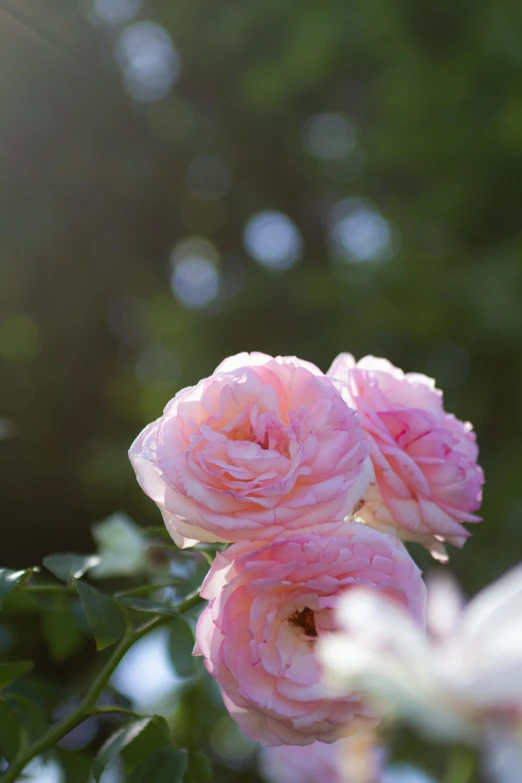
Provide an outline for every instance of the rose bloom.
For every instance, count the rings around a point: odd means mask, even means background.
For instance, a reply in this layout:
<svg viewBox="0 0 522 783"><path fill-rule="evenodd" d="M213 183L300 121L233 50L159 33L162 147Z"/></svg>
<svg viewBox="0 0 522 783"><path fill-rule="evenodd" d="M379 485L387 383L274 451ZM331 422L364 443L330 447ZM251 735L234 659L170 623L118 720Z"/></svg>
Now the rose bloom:
<svg viewBox="0 0 522 783"><path fill-rule="evenodd" d="M386 360L368 356L356 363L351 354L339 354L327 374L345 383L350 403L359 412L377 479L369 487L364 504L358 513L364 522L385 532L396 532L402 539L422 543L438 559L447 560L442 540L461 547L470 534L460 523L481 521L472 512L480 507L482 497L483 471L477 464L478 449L471 424L462 422L444 411L441 391L437 390L432 379L420 374L404 373Z"/></svg>
<svg viewBox="0 0 522 783"><path fill-rule="evenodd" d="M324 665L324 676L332 694L341 695L357 687L378 702L384 710L394 712L430 737L445 742L465 742L484 747L494 740L497 748L502 739L514 738L522 762L522 564L482 591L465 606L455 583L447 575L428 582L427 634L414 623L404 609L384 596L362 588L353 590L342 599L337 610L338 633L320 641L318 654Z"/></svg>
<svg viewBox="0 0 522 783"><path fill-rule="evenodd" d="M200 594L210 602L201 615L197 626L195 654L203 654L207 669L222 688L225 705L247 736L266 745L307 745L318 739L331 742L343 735L376 724L379 714L363 702L357 693L344 694L341 699L331 699L321 679L320 665L315 651L318 640L336 629L334 610L343 591L355 584L364 584L390 596L408 609L419 622L423 620L425 589L419 570L399 540L355 522L343 522L323 527L324 535L308 534L266 543L237 543L215 558Z"/></svg>
<svg viewBox="0 0 522 783"><path fill-rule="evenodd" d="M345 518L366 490L368 483L367 449L357 415L347 404L335 384L313 365L293 357L272 358L260 353L242 353L225 360L210 377L178 393L167 406L162 417L145 428L130 449L130 458L142 489L158 504L169 532L178 546L189 546L199 541L214 542L261 538L268 539L287 532L315 527L320 521Z"/></svg>

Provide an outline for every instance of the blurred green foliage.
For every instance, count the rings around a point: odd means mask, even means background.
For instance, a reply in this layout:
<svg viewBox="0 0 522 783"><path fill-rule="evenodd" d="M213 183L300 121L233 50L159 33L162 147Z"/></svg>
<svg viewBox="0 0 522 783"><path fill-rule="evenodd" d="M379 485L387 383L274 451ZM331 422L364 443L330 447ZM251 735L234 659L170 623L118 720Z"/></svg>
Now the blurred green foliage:
<svg viewBox="0 0 522 783"><path fill-rule="evenodd" d="M522 91L522 6L515 0L442 0L438 3L421 0L249 0L146 0L142 3L75 0L0 0L0 415L1 495L4 530L2 565L14 568L37 564L48 551L91 551L90 524L121 508L141 523L158 524L157 510L138 489L125 452L133 438L179 389L210 373L224 356L244 349L298 355L326 368L339 351L385 356L402 368L431 374L445 391L446 407L476 426L486 478L482 522L462 552L452 552L451 566L471 593L521 558L522 546L522 418L518 415L522 366ZM141 20L153 22L172 38L178 73L161 96L134 98L115 55L125 29ZM285 271L258 264L244 248L244 230L251 216L268 209L283 212L299 228L303 256ZM386 222L389 248L386 256L358 262L332 244L332 217L339 202L355 198ZM187 307L172 293L169 260L173 249L190 236L206 240L218 288L208 306ZM343 118L354 134L344 152L319 154L310 147L310 121L324 115ZM49 671L67 655L86 656L77 632L47 651ZM203 185L209 156L224 176L218 189ZM104 12L133 6L137 15L110 24ZM64 606L51 606L42 627L55 625Z"/></svg>

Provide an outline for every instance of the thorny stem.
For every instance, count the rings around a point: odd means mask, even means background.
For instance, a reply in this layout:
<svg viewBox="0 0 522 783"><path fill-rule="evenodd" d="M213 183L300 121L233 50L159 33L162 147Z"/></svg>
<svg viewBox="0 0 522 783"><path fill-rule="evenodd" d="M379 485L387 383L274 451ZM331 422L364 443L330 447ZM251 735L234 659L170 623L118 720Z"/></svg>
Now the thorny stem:
<svg viewBox="0 0 522 783"><path fill-rule="evenodd" d="M150 632L172 621L172 615L157 615L137 630L128 629L115 648L106 663L97 675L79 706L45 733L39 739L17 755L1 779L1 783L14 783L20 774L33 758L39 755L54 745L73 729L91 715L110 711L96 708L96 703L107 684L114 671L126 653L135 642ZM179 602L174 608L180 613L186 612L198 603L200 599L198 590ZM110 712L119 712L115 709Z"/></svg>

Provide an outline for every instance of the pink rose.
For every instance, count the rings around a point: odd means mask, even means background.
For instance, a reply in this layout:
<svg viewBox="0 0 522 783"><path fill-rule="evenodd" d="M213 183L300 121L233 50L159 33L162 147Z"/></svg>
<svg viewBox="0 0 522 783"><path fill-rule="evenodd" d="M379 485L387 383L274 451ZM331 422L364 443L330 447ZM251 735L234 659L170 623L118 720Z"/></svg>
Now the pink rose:
<svg viewBox="0 0 522 783"><path fill-rule="evenodd" d="M167 406L163 416L145 428L130 449L130 458L142 489L158 504L169 532L178 546L189 546L199 541L214 542L261 538L265 540L289 532L315 527L319 522L345 518L366 489L368 480L363 464L367 449L356 413L348 406L334 382L313 365L293 357L272 358L260 353L243 353L225 360L211 377L179 392Z"/></svg>
<svg viewBox="0 0 522 783"><path fill-rule="evenodd" d="M235 544L215 558L200 594L210 602L201 615L197 626L195 654L203 654L207 669L222 688L225 705L244 733L265 745L307 745L319 739L330 743L344 734L375 725L379 716L355 693L332 699L321 679L321 671L315 648L318 640L336 629L335 608L342 593L355 583L372 587L405 605L417 620L423 620L425 589L419 570L399 540L352 521L323 526L322 535L310 534L258 544L248 542Z"/></svg>
<svg viewBox="0 0 522 783"><path fill-rule="evenodd" d="M315 742L305 747L288 745L262 748L260 755L260 768L263 778L269 783L346 783L384 783L381 774L385 754L382 749L375 744L375 738L371 732L363 732L339 740L332 745L321 742Z"/></svg>
<svg viewBox="0 0 522 783"><path fill-rule="evenodd" d="M419 541L441 560L447 560L441 540L461 547L470 534L460 523L481 521L472 512L481 507L483 472L477 462L478 450L471 424L462 422L444 411L441 392L435 388L434 381L421 374L405 373L385 360L367 356L356 363L351 354L340 354L327 373L345 383L350 403L360 413L376 477L367 494L365 503L358 512L363 521L386 532L397 532L404 540Z"/></svg>

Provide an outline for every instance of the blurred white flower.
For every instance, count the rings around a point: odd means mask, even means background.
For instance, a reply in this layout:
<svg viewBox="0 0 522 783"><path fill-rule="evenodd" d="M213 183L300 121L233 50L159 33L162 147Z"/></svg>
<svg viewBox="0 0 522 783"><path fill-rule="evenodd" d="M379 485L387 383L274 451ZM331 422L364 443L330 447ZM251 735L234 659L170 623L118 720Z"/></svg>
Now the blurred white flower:
<svg viewBox="0 0 522 783"><path fill-rule="evenodd" d="M484 751L486 769L490 780L505 783L520 783L522 767L522 726L516 731L506 732L504 727L499 727L490 731L486 739Z"/></svg>
<svg viewBox="0 0 522 783"><path fill-rule="evenodd" d="M114 513L105 520L94 525L92 529L93 536L98 546L98 552L101 558L100 564L89 572L93 578L101 578L120 576L131 576L143 572L147 567L146 554L147 542L139 526L123 513Z"/></svg>
<svg viewBox="0 0 522 783"><path fill-rule="evenodd" d="M518 565L480 593L464 608L458 588L446 577L432 580L428 590L427 634L418 627L401 607L389 598L361 589L350 590L339 607L339 623L345 630L318 643L327 681L337 694L357 688L377 700L384 709L396 713L430 736L441 741L483 744L489 741L499 747L498 735L511 736L522 726L522 565Z"/></svg>

